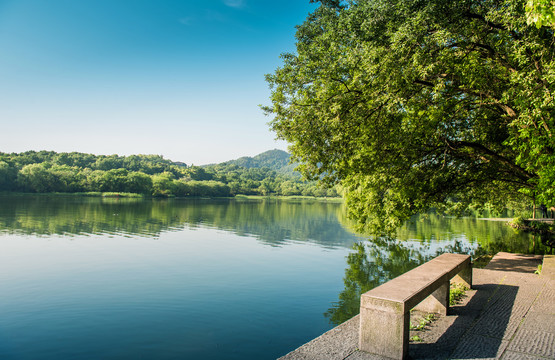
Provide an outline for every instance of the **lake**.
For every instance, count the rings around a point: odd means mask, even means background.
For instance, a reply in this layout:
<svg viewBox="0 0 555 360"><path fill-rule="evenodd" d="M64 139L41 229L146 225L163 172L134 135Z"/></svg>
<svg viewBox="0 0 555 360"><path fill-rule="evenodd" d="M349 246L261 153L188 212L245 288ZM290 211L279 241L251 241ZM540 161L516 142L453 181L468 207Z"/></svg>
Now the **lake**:
<svg viewBox="0 0 555 360"><path fill-rule="evenodd" d="M231 199L213 200L164 200L31 196L0 196L0 359L276 359L357 313L360 293L414 267L439 253L447 251L477 255L501 250L534 253L547 251L540 242L525 234L517 234L502 222L473 219L453 219L432 215L414 218L402 228L394 239L368 239L350 232L341 202Z"/></svg>

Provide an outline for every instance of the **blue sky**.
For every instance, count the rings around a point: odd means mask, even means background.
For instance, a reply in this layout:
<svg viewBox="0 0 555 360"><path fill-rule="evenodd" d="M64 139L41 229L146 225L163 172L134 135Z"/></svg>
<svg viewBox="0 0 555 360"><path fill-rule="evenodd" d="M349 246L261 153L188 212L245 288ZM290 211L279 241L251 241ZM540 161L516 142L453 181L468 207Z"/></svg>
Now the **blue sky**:
<svg viewBox="0 0 555 360"><path fill-rule="evenodd" d="M286 149L286 143L276 142L266 123L270 120L257 106L269 103L269 90L263 76L280 65L279 54L294 50L295 27L317 6L305 0L0 0L0 152L20 152L30 150L74 151L98 154L158 154L172 160L199 165L254 155L275 148Z"/></svg>

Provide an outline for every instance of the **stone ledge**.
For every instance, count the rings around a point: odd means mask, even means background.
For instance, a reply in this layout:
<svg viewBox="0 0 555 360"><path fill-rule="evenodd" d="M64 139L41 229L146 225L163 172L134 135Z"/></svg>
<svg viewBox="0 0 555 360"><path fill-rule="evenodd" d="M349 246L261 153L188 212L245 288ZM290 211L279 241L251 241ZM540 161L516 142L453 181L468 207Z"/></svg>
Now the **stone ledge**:
<svg viewBox="0 0 555 360"><path fill-rule="evenodd" d="M359 315L328 331L317 338L303 345L297 349L284 356L279 358L279 360L343 360L356 351L358 347L359 327Z"/></svg>

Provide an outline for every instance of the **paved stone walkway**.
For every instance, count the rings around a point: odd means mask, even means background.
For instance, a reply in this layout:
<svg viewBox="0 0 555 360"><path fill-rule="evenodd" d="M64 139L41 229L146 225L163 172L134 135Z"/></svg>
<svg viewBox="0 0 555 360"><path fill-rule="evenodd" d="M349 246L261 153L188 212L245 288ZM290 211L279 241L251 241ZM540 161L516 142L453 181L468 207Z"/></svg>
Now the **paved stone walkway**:
<svg viewBox="0 0 555 360"><path fill-rule="evenodd" d="M555 359L555 256L544 256L542 275L534 274L538 264L543 263L540 256L499 253L491 260L486 269L473 269L473 290L468 291L465 299L458 305L451 307L449 316L441 317L435 321L423 331L411 332L411 336L416 335L423 341L409 343L409 359L517 359ZM359 321L357 316L279 359L281 360L373 360L384 359L357 350L358 342Z"/></svg>

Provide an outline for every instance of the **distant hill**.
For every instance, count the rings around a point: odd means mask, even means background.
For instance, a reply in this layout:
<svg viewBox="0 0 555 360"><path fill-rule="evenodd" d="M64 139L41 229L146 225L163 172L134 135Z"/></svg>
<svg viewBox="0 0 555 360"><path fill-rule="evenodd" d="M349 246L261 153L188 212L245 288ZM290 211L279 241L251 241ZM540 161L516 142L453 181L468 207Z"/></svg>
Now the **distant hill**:
<svg viewBox="0 0 555 360"><path fill-rule="evenodd" d="M264 152L253 157L242 157L238 159L225 162L221 165L235 165L246 168L269 168L281 174L285 174L297 176L301 174L295 171L296 164L290 164L291 155L285 151L276 149Z"/></svg>

